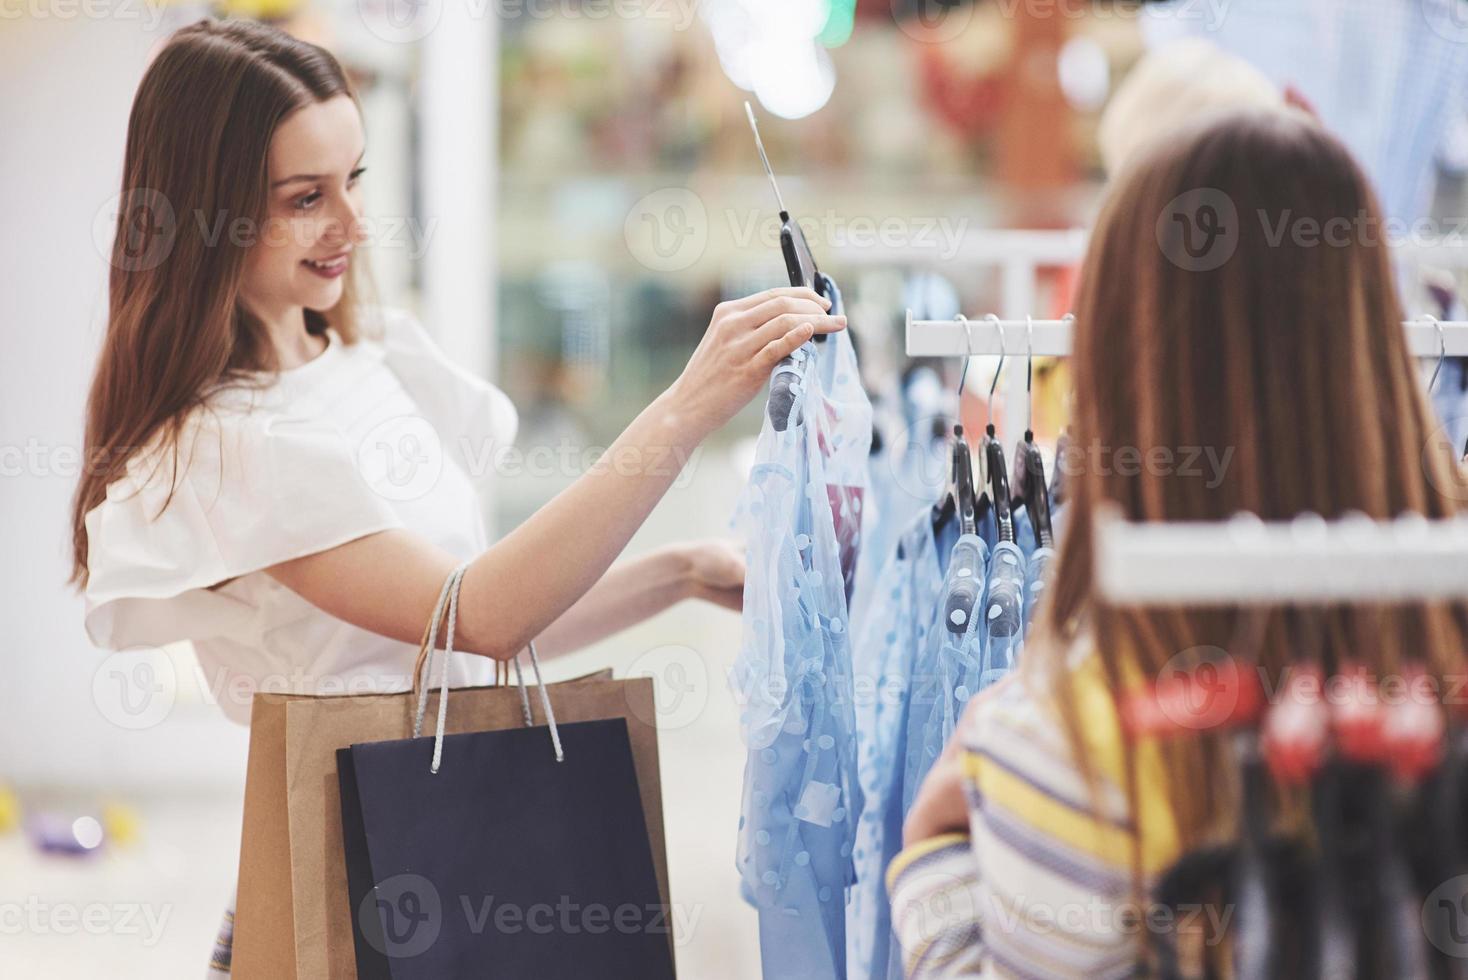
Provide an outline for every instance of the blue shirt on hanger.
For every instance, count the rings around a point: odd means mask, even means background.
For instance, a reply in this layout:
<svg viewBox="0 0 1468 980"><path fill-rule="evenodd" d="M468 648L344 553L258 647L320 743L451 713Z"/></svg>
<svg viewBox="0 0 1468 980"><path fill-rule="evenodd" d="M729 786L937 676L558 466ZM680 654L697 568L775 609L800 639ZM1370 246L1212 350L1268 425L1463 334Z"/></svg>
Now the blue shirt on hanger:
<svg viewBox="0 0 1468 980"><path fill-rule="evenodd" d="M748 549L741 650L731 674L748 753L737 856L743 894L758 910L763 975L766 979L846 976L846 897L854 878L852 859L856 820L862 806L857 766L848 596L861 535L862 505L871 435L871 407L861 385L850 337L843 331L806 343L794 356L799 375L786 424L778 428L766 417L756 448L756 460L736 516ZM841 308L839 294L827 279L835 313Z"/></svg>
<svg viewBox="0 0 1468 980"><path fill-rule="evenodd" d="M984 684L982 658L989 625L978 616L964 635L953 637L942 621L944 592L957 572L949 562L960 539L957 520L952 517L934 527L932 506L922 505L904 521L897 545L858 597L862 619L854 650L859 692L856 708L862 810L858 818L855 850L856 882L847 914L849 977L902 980L900 950L892 939L889 904L883 880L885 869L900 850L902 825L913 795L955 725L969 697ZM978 577L980 597L974 611L981 615L992 550L998 542L998 527L991 507L979 521L977 546L982 560L969 570ZM1037 549L1036 535L1023 505L1011 512L1019 551L1027 559ZM947 447L942 440L927 450L926 476L946 469ZM1044 586L1022 577L1023 597L1038 597ZM1022 633L1004 648L1007 660L1016 659ZM882 539L891 539L891 527L880 530ZM1035 602L1022 602L1026 618ZM864 526L868 542L877 536Z"/></svg>
<svg viewBox="0 0 1468 980"><path fill-rule="evenodd" d="M901 830L906 811L903 802L903 775L907 757L909 702L913 666L937 620L937 609L951 553L959 537L957 520L951 517L934 529L932 507L924 505L911 517L870 592L868 614L853 650L859 680L857 710L860 780L863 796L855 845L856 882L848 912L848 946L850 961L848 976L882 980L890 976L901 977L900 951L892 941L889 904L883 880L886 867L901 849Z"/></svg>

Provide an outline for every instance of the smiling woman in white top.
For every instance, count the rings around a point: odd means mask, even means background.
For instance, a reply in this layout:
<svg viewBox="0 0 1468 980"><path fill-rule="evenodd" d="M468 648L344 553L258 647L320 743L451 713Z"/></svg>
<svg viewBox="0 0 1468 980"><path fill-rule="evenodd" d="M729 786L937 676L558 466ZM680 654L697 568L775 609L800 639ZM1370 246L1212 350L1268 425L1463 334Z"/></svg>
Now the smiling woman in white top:
<svg viewBox="0 0 1468 980"><path fill-rule="evenodd" d="M229 716L247 724L252 693L260 687L316 693L407 689L420 635L448 572L464 561L457 646L484 659L460 658L453 683L477 682L536 637L547 653L582 646L693 595L737 607L744 573L741 559L724 544L685 544L609 567L679 473L677 463L760 392L774 364L812 336L845 328L812 290L779 289L721 304L679 379L637 416L597 464L493 546L487 542L474 486L516 434L517 413L503 392L449 361L411 317L361 305L353 282L365 230L359 195L365 149L359 106L341 66L326 51L259 24L204 21L179 31L162 47L140 84L131 113L110 284L109 319L88 403L85 471L73 508L75 582L86 591L88 632L98 644L116 649L190 639Z"/></svg>
<svg viewBox="0 0 1468 980"><path fill-rule="evenodd" d="M228 716L248 725L252 693L258 689L353 693L409 687L412 652L404 643L325 613L268 573L269 567L373 533L405 529L451 555L468 557L488 547L473 475L492 476L495 451L514 443L517 412L503 392L450 364L415 319L389 310L373 325L382 337L348 344L328 326L323 351L300 365L278 371L260 388L221 388L186 426L178 475L170 453L137 453L86 518L89 544L86 626L95 643L113 648L191 639L204 675ZM489 683L493 667L487 658L454 658L450 664L455 684Z"/></svg>

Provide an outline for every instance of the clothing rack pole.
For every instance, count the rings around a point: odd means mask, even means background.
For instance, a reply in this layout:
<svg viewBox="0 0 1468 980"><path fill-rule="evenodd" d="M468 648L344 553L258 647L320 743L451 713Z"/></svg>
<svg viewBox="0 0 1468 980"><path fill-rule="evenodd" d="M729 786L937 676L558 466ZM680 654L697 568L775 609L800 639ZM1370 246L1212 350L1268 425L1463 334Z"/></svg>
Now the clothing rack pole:
<svg viewBox="0 0 1468 980"><path fill-rule="evenodd" d="M1032 352L1037 356L1070 355L1073 320L1001 319L997 321L977 317L969 318L967 325L957 320L916 320L908 309L906 325L906 352L910 357L929 356L998 355L1005 352L1010 357L1023 358L1031 348L1027 341L1027 334L1033 338Z"/></svg>
<svg viewBox="0 0 1468 980"><path fill-rule="evenodd" d="M1005 352L1011 357L1023 357L1031 347L1027 345L1027 324L1033 341L1032 350L1036 356L1068 356L1072 350L1073 320L1035 319L1003 319L996 321L977 316L968 318L967 326L960 320L916 320L909 308L906 315L906 353L910 356L929 356L998 355ZM1468 356L1468 321L1435 321L1425 317L1404 321L1410 355L1422 358L1436 357L1445 350L1448 356Z"/></svg>
<svg viewBox="0 0 1468 980"><path fill-rule="evenodd" d="M1428 601L1468 598L1468 517L1433 521L1415 514L1378 522L1362 515L1327 521L1316 514L1287 522L1264 522L1248 514L1223 522L1127 522L1114 510L1098 515L1095 530L1094 568L1097 591L1109 602L1126 605L1210 604L1253 605Z"/></svg>

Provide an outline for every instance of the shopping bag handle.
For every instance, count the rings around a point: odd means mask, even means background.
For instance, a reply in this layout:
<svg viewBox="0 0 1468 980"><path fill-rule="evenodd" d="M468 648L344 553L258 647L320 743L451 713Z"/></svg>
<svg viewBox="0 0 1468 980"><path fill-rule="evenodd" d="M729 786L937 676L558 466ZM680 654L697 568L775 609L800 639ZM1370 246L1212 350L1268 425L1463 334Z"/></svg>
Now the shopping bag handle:
<svg viewBox="0 0 1468 980"><path fill-rule="evenodd" d="M455 568L448 576L440 592L414 666L414 686L417 693L417 704L412 734L414 738L420 737L425 716L432 672L437 653L437 637L440 623L447 612L447 626L433 756L430 771L435 774L439 770L446 725L447 702L449 689L449 661L452 657L459 595L463 577L468 567L467 562ZM565 760L551 703L541 673L533 639L528 645L533 671L550 732L557 763ZM526 726L532 726L534 722L518 653L513 660Z"/></svg>

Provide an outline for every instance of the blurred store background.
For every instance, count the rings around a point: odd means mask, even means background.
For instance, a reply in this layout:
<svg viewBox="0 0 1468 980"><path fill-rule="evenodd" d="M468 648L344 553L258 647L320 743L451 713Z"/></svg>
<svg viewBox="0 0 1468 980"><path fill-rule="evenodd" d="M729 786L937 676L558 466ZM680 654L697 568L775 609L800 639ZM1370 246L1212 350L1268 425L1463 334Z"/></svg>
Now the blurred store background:
<svg viewBox="0 0 1468 980"><path fill-rule="evenodd" d="M129 104L150 52L169 31L203 16L260 17L331 49L354 73L366 115L373 272L382 302L414 309L453 357L504 386L520 409L523 462L498 483L491 516L503 531L576 477L582 451L605 444L680 371L719 299L783 283L775 204L744 117L751 100L787 205L804 225L817 260L841 282L873 393L892 393L910 368L901 352L905 310L933 320L989 312L1018 317L1064 313L1104 177L1095 129L1104 106L1150 44L1191 32L1244 48L1253 4L1220 0L1149 5L1059 0L253 0L217 5L135 0L0 0L0 267L7 287L0 308L0 529L6 673L0 684L0 978L200 977L235 873L247 732L225 721L182 650L105 656L82 633L80 599L65 588L67 509L78 465L83 397L106 314L106 259ZM693 925L678 937L680 970L688 977L756 977L755 915L739 901L734 852L743 752L723 674L739 643L735 614L688 605L555 665L558 677L603 665L659 674L668 702L662 749L674 895ZM1335 92L1341 76L1323 70L1303 86L1322 112L1352 100L1384 115L1427 99L1429 195L1405 194L1399 213L1454 231L1468 140L1461 113L1468 21L1404 0L1405 15L1378 27L1357 94ZM762 402L709 443L628 551L727 531ZM1351 49L1284 13L1299 7L1333 19L1399 5L1381 0L1372 5L1279 3L1280 31L1259 67L1283 85L1281 64L1356 63ZM1036 365L1035 425L1050 444L1064 417L1062 367ZM1421 265L1451 294L1458 264L1449 234L1423 235ZM1022 391L1024 359L1011 359L1000 392ZM958 363L933 365L939 390L951 390ZM1438 52L1428 75L1416 38ZM1431 308L1415 279L1413 314ZM986 387L996 362L973 366Z"/></svg>

